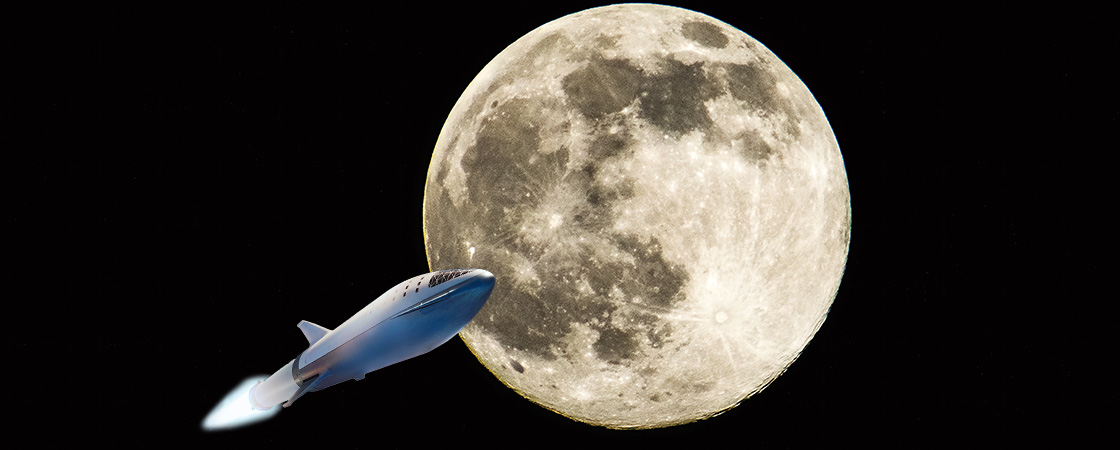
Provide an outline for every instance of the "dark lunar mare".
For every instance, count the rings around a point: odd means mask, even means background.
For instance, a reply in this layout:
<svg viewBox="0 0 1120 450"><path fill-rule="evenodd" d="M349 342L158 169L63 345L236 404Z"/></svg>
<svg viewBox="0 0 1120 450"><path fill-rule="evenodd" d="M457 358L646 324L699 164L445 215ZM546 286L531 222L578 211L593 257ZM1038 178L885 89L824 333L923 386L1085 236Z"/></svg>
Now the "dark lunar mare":
<svg viewBox="0 0 1120 450"><path fill-rule="evenodd" d="M568 102L594 124L616 123L620 121L619 113L628 106L636 105L638 116L672 137L678 138L695 130L703 131L706 140L734 146L747 161L763 166L772 158L780 159L781 155L757 131L747 130L733 136L725 136L714 124L705 102L726 94L755 108L761 117L780 115L788 118L797 117L798 111L779 95L776 81L768 68L760 62L738 64L698 62L687 64L674 58L664 59L657 73L649 74L627 59L607 59L597 52L586 55L586 65L564 77L562 84ZM787 120L782 128L785 140L796 140L800 135L800 128L791 120Z"/></svg>
<svg viewBox="0 0 1120 450"><path fill-rule="evenodd" d="M717 25L709 22L704 22L694 21L685 23L681 29L681 34L685 37L698 43L706 47L717 48L724 48L728 45L729 41L728 37L723 33Z"/></svg>

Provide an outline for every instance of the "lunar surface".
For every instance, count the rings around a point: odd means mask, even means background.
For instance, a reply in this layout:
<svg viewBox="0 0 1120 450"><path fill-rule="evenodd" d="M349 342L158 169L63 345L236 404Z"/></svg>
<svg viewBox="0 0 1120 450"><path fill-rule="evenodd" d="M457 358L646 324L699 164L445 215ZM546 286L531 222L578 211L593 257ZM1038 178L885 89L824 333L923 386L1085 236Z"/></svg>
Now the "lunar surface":
<svg viewBox="0 0 1120 450"><path fill-rule="evenodd" d="M685 423L719 414L763 389L796 359L824 321L837 290L846 264L850 225L849 191L841 154L825 115L801 80L762 44L730 25L696 12L658 5L618 5L582 11L546 24L516 41L486 66L461 96L440 134L428 174L424 202L425 241L431 270L468 267L489 269L498 279L492 298L460 335L481 362L504 383L530 400L572 419L613 428L653 428Z"/></svg>

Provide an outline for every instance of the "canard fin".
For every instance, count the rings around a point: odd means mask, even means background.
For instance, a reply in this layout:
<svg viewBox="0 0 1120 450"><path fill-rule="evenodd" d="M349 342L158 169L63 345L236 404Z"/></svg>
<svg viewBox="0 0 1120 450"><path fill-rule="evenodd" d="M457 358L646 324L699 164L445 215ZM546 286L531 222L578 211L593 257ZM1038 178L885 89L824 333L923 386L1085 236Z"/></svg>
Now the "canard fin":
<svg viewBox="0 0 1120 450"><path fill-rule="evenodd" d="M330 330L308 321L305 320L300 322L297 326L302 332L309 343L309 345L313 345L330 331Z"/></svg>

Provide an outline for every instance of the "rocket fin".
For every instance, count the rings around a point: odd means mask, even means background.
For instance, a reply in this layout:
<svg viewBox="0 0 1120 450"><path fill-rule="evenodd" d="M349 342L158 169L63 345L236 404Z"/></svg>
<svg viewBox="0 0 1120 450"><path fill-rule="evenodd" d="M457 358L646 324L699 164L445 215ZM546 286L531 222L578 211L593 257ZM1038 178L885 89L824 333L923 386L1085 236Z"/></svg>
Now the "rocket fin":
<svg viewBox="0 0 1120 450"><path fill-rule="evenodd" d="M292 397L283 404L284 408L290 407L296 400L306 393L310 391L324 379L329 372L329 371L321 374L313 380L309 382L305 382L295 393Z"/></svg>
<svg viewBox="0 0 1120 450"><path fill-rule="evenodd" d="M297 326L302 332L307 340L309 341L309 345L312 345L320 339L331 330L325 328L305 320L300 322Z"/></svg>

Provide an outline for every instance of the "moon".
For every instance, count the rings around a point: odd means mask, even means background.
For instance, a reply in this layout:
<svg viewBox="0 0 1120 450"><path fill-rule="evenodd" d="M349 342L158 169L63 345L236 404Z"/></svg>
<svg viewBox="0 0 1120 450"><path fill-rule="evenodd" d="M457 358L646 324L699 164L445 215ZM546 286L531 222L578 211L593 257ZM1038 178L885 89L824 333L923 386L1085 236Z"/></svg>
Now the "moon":
<svg viewBox="0 0 1120 450"><path fill-rule="evenodd" d="M795 360L821 326L838 289L847 258L851 215L847 179L841 153L823 111L801 80L764 45L730 25L697 12L659 5L631 4L594 8L566 16L533 30L500 53L472 81L454 107L439 136L428 173L423 207L425 244L431 270L476 266L493 272L498 282L489 301L460 335L474 354L499 380L529 400L577 421L613 428L656 428L692 422L726 411L767 386Z"/></svg>

